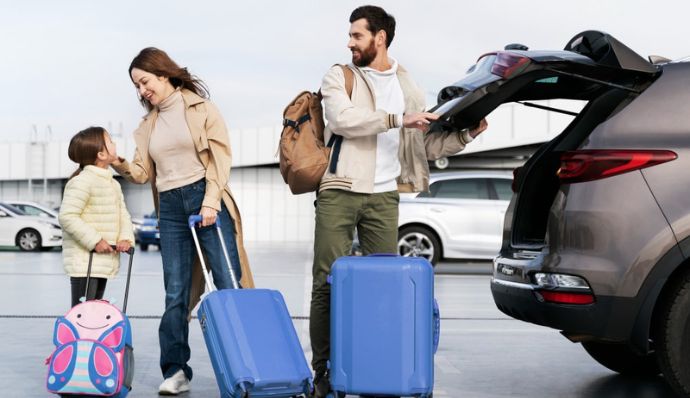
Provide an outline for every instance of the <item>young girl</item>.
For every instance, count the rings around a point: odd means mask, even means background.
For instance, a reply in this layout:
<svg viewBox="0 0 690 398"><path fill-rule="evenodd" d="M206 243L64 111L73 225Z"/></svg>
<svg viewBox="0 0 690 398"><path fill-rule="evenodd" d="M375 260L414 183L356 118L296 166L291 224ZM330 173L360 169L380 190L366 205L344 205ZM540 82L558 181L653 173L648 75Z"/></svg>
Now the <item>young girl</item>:
<svg viewBox="0 0 690 398"><path fill-rule="evenodd" d="M133 227L130 216L126 208L120 184L114 179L109 167L118 158L115 146L106 130L101 127L90 127L78 133L71 139L68 149L68 155L71 160L79 164L78 170L71 176L66 185L59 213L59 221L63 229L63 260L66 273L70 276L72 305L78 305L86 290L86 277L90 251L95 251L92 267L87 300L94 299L102 299L107 279L116 275L119 269L119 252L126 252L134 243ZM110 245L115 245L115 251Z"/></svg>

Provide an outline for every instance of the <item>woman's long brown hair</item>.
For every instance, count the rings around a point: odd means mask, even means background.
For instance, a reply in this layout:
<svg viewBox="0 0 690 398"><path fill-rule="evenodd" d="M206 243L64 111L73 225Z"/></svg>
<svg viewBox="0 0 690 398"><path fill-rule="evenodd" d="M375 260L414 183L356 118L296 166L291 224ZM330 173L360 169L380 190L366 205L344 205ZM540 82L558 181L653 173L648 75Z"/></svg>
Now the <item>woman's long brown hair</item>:
<svg viewBox="0 0 690 398"><path fill-rule="evenodd" d="M175 88L180 87L191 91L203 98L209 98L209 93L208 89L202 80L195 76L190 74L186 68L181 67L169 57L167 53L155 47L149 47L141 50L137 56L132 60L128 72L131 80L131 69L136 68L151 73L157 76L167 77ZM139 100L146 109L150 111L154 108L149 101L139 95Z"/></svg>

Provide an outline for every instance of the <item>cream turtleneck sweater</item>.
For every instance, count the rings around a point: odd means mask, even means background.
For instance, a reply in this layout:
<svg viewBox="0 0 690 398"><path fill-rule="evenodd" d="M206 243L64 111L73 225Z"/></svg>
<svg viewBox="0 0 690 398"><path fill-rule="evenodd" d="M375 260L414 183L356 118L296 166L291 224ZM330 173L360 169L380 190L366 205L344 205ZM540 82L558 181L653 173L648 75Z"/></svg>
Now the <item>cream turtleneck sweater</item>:
<svg viewBox="0 0 690 398"><path fill-rule="evenodd" d="M156 186L158 191L162 192L187 185L205 177L205 169L199 158L194 145L191 133L185 119L185 113L184 102L180 91L176 90L158 105L158 114L149 143L149 152L155 164L156 170Z"/></svg>

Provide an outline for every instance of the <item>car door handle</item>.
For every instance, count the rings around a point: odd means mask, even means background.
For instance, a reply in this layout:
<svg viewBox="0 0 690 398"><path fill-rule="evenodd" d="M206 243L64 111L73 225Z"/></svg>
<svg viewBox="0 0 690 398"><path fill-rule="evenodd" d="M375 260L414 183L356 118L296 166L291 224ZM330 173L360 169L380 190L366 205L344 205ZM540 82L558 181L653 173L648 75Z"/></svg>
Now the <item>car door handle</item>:
<svg viewBox="0 0 690 398"><path fill-rule="evenodd" d="M446 210L440 208L436 208L432 207L430 210L433 212L438 213L442 213Z"/></svg>

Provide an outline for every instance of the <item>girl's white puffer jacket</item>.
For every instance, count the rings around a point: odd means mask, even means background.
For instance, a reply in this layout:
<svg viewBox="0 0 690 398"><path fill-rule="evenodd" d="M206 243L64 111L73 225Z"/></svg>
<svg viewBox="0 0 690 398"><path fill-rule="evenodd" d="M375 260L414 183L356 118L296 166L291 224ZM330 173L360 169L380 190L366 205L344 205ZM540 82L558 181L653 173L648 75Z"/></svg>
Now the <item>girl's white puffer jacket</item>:
<svg viewBox="0 0 690 398"><path fill-rule="evenodd" d="M80 174L70 179L66 185L59 214L59 220L63 230L63 260L66 273L72 277L86 277L89 253L102 238L112 245L125 239L134 245L133 227L130 216L126 208L120 184L114 179L111 170L87 165ZM94 254L91 276L103 278L115 277L119 270L119 254Z"/></svg>

